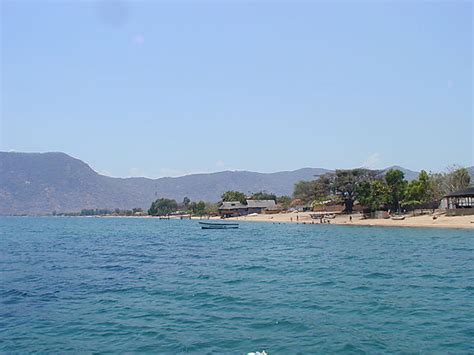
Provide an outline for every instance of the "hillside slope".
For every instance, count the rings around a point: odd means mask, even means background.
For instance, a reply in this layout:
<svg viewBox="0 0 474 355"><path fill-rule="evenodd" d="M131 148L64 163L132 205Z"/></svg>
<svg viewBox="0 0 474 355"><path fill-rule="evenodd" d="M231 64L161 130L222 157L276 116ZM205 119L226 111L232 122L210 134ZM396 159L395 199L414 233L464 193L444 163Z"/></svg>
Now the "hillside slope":
<svg viewBox="0 0 474 355"><path fill-rule="evenodd" d="M98 174L85 163L64 153L20 153L0 152L0 215L23 214L45 214L53 211L62 212L78 211L84 208L115 208L128 209L136 207L148 208L152 200L161 197L173 198L180 201L186 196L194 200L217 201L224 191L232 189L248 193L264 190L280 195L292 193L294 183L301 180L313 179L315 175L321 174L329 170L307 168L289 172L280 172L267 174L243 171L229 171L207 174L194 174L181 177L152 179L142 178L112 178Z"/></svg>

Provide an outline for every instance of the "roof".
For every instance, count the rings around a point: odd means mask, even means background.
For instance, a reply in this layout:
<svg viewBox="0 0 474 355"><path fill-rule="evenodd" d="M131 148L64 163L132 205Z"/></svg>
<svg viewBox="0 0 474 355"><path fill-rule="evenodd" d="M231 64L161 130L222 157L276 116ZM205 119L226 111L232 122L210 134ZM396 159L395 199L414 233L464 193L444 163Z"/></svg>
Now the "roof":
<svg viewBox="0 0 474 355"><path fill-rule="evenodd" d="M256 208L275 209L277 207L274 200L247 200L247 207L250 208Z"/></svg>
<svg viewBox="0 0 474 355"><path fill-rule="evenodd" d="M445 196L448 197L474 197L474 186L468 186L470 187L457 191L456 191Z"/></svg>
<svg viewBox="0 0 474 355"><path fill-rule="evenodd" d="M247 208L247 206L238 201L225 201L227 202L223 202L221 206L220 205L219 210L227 210L240 209Z"/></svg>

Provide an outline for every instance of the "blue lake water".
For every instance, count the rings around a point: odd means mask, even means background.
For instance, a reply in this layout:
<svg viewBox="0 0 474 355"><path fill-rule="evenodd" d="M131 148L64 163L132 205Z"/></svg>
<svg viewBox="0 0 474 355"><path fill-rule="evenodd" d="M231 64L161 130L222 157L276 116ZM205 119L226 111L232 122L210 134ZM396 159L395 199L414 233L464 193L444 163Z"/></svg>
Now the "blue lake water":
<svg viewBox="0 0 474 355"><path fill-rule="evenodd" d="M474 231L457 230L347 227L330 225L277 225L261 223L242 223L239 230L201 230L196 221L170 221L153 219L59 218L0 218L0 352L38 351L43 352L139 352L242 353L265 350L269 353L400 353L472 353L474 337Z"/></svg>

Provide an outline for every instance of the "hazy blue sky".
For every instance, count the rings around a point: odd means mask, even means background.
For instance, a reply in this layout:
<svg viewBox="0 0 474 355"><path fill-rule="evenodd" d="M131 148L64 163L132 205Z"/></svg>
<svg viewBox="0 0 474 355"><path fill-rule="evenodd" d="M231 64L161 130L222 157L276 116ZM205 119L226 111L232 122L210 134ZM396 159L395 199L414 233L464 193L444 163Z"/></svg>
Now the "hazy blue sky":
<svg viewBox="0 0 474 355"><path fill-rule="evenodd" d="M383 167L396 164L409 168L439 170L451 164L474 165L473 158L473 7L471 2L326 2L310 1L298 3L292 1L172 2L7 1L1 0L1 151L62 151L84 160L100 172L116 176L144 175L152 177L234 169L268 172L306 167Z"/></svg>

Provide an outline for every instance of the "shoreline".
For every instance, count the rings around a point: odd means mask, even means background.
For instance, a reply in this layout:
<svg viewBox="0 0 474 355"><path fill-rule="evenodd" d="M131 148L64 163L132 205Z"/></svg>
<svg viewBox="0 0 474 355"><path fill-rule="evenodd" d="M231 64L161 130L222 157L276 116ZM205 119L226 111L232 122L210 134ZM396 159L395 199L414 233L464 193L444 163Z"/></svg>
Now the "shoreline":
<svg viewBox="0 0 474 355"><path fill-rule="evenodd" d="M362 219L360 214L353 214L351 215L338 215L328 223L323 223L323 225L327 225L371 227L392 227L415 228L434 228L474 230L474 216L440 216L434 221L430 215L414 216L407 215L405 220L379 219ZM255 216L244 216L228 218L225 220L234 221L248 221L268 223L278 223L320 225L320 220L315 220L310 217L310 212L300 212L296 213L262 214ZM350 221L349 216L352 216L352 221Z"/></svg>

